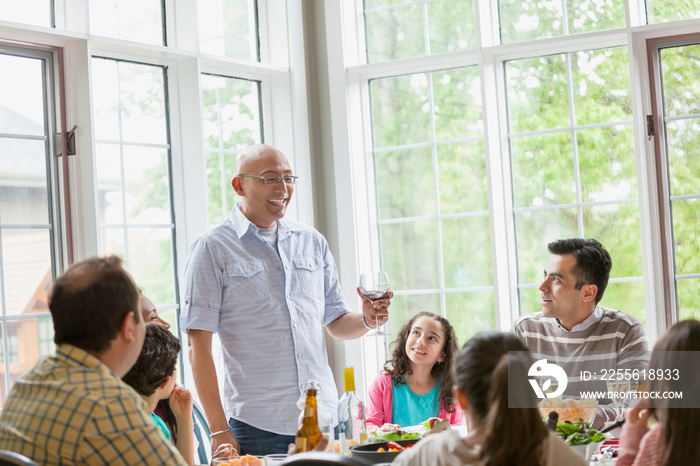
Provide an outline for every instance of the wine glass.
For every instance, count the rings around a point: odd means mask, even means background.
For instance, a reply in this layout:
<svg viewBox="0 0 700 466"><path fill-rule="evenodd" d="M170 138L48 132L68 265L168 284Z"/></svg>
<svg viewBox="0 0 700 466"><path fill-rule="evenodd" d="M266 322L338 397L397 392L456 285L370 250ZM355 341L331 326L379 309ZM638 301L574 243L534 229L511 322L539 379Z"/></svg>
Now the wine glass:
<svg viewBox="0 0 700 466"><path fill-rule="evenodd" d="M376 273L364 273L360 275L359 290L362 295L372 303L377 300L385 298L390 290L389 278L386 272L378 272ZM365 335L370 336L376 336L389 335L380 329L380 325L378 320L375 320L376 324L376 328Z"/></svg>
<svg viewBox="0 0 700 466"><path fill-rule="evenodd" d="M631 388L631 381L617 380L607 382L607 391L612 394L612 400L616 415L616 421L621 420L624 416L624 411L628 404L628 393Z"/></svg>

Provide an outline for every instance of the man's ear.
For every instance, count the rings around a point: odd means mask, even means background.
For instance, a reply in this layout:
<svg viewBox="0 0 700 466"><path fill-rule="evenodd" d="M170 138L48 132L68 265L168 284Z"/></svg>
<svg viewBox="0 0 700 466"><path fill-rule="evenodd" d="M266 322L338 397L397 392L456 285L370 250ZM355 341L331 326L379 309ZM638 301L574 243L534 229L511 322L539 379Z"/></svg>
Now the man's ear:
<svg viewBox="0 0 700 466"><path fill-rule="evenodd" d="M585 302L595 301L596 295L597 297L597 292L598 290L597 285L593 284L586 284L588 285L584 285L584 290L582 299Z"/></svg>
<svg viewBox="0 0 700 466"><path fill-rule="evenodd" d="M137 317L134 312L129 312L124 318L120 327L120 334L124 340L129 341L135 341L135 332L136 328L140 323Z"/></svg>
<svg viewBox="0 0 700 466"><path fill-rule="evenodd" d="M239 196L244 196L243 188L242 187L241 182L241 178L237 176L233 178L231 183L234 190Z"/></svg>

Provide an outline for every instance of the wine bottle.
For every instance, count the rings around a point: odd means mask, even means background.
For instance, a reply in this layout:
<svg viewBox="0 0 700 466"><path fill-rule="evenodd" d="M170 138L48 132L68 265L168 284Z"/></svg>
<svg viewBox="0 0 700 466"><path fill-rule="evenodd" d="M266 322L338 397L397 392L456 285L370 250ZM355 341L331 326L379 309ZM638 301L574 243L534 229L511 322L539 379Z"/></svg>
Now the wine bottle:
<svg viewBox="0 0 700 466"><path fill-rule="evenodd" d="M301 452L311 451L323 437L318 425L317 412L316 388L308 388L306 395L306 401L303 413L303 417L302 424L296 435L295 441L296 451Z"/></svg>
<svg viewBox="0 0 700 466"><path fill-rule="evenodd" d="M352 446L365 443L367 436L364 404L355 393L354 372L354 367L346 367L344 370L344 393L339 402L338 412L339 426L339 440L340 452L347 456Z"/></svg>

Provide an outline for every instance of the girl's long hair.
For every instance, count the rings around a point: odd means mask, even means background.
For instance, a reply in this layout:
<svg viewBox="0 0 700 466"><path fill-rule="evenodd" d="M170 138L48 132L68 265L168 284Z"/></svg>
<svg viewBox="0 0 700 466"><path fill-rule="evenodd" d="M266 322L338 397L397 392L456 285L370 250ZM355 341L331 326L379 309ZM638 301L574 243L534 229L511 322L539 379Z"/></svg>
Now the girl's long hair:
<svg viewBox="0 0 700 466"><path fill-rule="evenodd" d="M394 386L399 386L406 382L403 376L412 374L410 360L406 353L405 348L410 331L416 320L422 317L428 317L435 320L441 324L444 334L444 342L442 351L446 354L443 362L435 364L430 373L440 380L440 397L447 412L455 412L455 401L453 389L455 384L454 377L454 360L459 347L454 329L447 319L434 313L423 311L412 317L400 330L396 340L392 343L394 347L391 360L386 362L384 366L384 372L391 375Z"/></svg>
<svg viewBox="0 0 700 466"><path fill-rule="evenodd" d="M700 320L684 320L673 325L659 339L654 347L650 363L650 370L669 370L672 377L674 368L679 370L678 381L664 376L650 384L650 389L654 391L670 391L683 393L683 397L692 398L700 385L700 373L697 369L697 360L692 360L700 355ZM655 416L659 421L666 443L664 465L669 466L684 464L700 464L700 449L695 441L700 423L700 408L692 406L692 401L685 399L652 399L652 406ZM695 352L689 354L684 352Z"/></svg>
<svg viewBox="0 0 700 466"><path fill-rule="evenodd" d="M470 408L480 420L485 440L482 446L481 457L483 464L491 466L519 465L524 466L535 466L543 463L543 443L549 434L536 406L537 401L528 381L527 370L533 362L528 349L514 334L498 332L482 332L470 339L458 354L456 360L457 386L466 394ZM509 408L509 395L511 406L517 406Z"/></svg>

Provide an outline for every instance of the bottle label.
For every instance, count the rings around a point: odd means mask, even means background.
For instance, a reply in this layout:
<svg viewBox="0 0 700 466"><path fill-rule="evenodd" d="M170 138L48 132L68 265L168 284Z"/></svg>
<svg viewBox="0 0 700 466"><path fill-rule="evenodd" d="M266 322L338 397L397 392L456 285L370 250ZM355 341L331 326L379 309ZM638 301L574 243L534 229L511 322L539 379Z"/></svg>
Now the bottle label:
<svg viewBox="0 0 700 466"><path fill-rule="evenodd" d="M311 449L309 443L309 439L305 437L298 437L298 435L295 439L295 444L296 452L299 453L308 451Z"/></svg>
<svg viewBox="0 0 700 466"><path fill-rule="evenodd" d="M314 408L310 406L306 406L304 412L304 417L312 417L314 413Z"/></svg>

